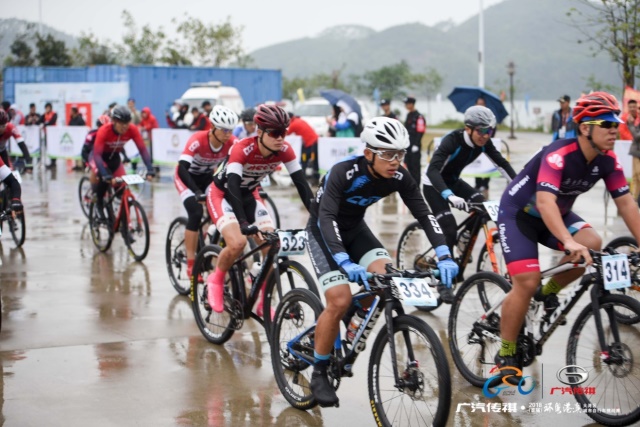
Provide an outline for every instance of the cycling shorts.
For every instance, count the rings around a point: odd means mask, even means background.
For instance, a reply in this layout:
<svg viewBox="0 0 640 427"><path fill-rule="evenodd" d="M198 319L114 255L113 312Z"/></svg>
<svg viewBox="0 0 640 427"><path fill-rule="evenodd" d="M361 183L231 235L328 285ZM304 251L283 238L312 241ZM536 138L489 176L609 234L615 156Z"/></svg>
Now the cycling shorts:
<svg viewBox="0 0 640 427"><path fill-rule="evenodd" d="M102 158L106 164L106 168L112 173L112 177L120 177L126 175L125 169L121 161L120 155L116 154L107 159ZM96 176L101 176L98 168L92 155L89 163L90 169L94 172Z"/></svg>
<svg viewBox="0 0 640 427"><path fill-rule="evenodd" d="M225 198L225 191L221 190L215 185L210 185L207 190L207 208L210 216L217 229L221 231L229 224L238 222L235 214L230 204ZM252 192L245 196L243 200L243 207L249 223L254 224L261 230L274 229L274 224L260 196L257 188Z"/></svg>
<svg viewBox="0 0 640 427"><path fill-rule="evenodd" d="M178 173L178 168L176 168L174 178L174 183L180 195L181 201L184 202L187 198L195 195L193 191L183 182ZM205 193L207 188L213 180L213 174L205 174L197 175L191 174L192 179L200 191Z"/></svg>
<svg viewBox="0 0 640 427"><path fill-rule="evenodd" d="M323 291L335 286L349 283L348 277L341 272L328 247L324 242L318 224L318 219L311 216L306 227L308 242L308 248L313 268ZM354 228L347 230L340 230L342 242L350 259L367 269L371 263L379 259L387 259L390 264L392 261L390 255L380 242L371 231L363 219Z"/></svg>

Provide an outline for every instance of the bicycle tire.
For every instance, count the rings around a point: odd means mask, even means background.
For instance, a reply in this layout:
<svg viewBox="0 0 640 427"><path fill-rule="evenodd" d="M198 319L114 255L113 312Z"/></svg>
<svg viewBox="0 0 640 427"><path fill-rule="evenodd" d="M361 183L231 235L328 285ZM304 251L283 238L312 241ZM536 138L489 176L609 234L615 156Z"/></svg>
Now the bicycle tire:
<svg viewBox="0 0 640 427"><path fill-rule="evenodd" d="M635 361L640 360L640 339L634 326L621 324L617 319L617 312L621 310L630 310L640 317L640 302L627 296L610 294L602 296L598 299L607 348L601 349L596 331L597 326L593 318L593 310L591 305L584 308L577 318L569 335L566 358L567 364L580 366L588 372L588 378L578 386L583 388L594 387L594 395L572 393L583 409L592 408L586 411L588 416L598 423L610 426L627 426L640 421L640 406L636 405L640 398L640 375L633 365ZM610 327L614 321L618 325L621 343L611 343ZM625 399L621 394L625 392L635 391L632 397ZM620 414L613 415L606 409L618 409ZM608 363L602 359L604 355L611 356ZM614 362L619 355L621 363ZM610 386L609 391L602 390ZM585 352L578 356L578 351Z"/></svg>
<svg viewBox="0 0 640 427"><path fill-rule="evenodd" d="M207 281L208 275L214 273L219 254L222 249L216 245L207 245L199 251L196 257L192 274L190 296L192 303L192 307L196 323L201 333L209 342L219 345L223 344L231 338L235 331L234 324L235 320L235 315L230 309L237 298L235 294L235 286L232 285L233 275L228 274L225 278L225 288L224 292L225 304L225 310L221 313L217 313L212 310L207 301ZM199 277L203 277L202 282L194 279Z"/></svg>
<svg viewBox="0 0 640 427"><path fill-rule="evenodd" d="M401 270L411 270L424 271L430 268L437 268L436 262L437 258L434 250L419 222L415 221L406 226L403 231L398 242L396 257L397 268ZM442 304L442 299L438 297L436 306L418 306L419 311L429 312L435 310ZM424 248L428 248L425 252Z"/></svg>
<svg viewBox="0 0 640 427"><path fill-rule="evenodd" d="M450 374L447 360L443 346L433 329L424 321L413 316L403 315L393 318L393 329L397 364L405 362L406 366L393 366L390 351L388 328L381 329L372 347L368 373L368 386L372 412L377 423L384 426L401 425L425 425L444 426L448 418L452 395ZM406 384L401 391L395 384L394 369ZM430 385L436 385L429 389L424 389ZM411 341L410 349L406 344ZM410 360L410 354L415 360Z"/></svg>
<svg viewBox="0 0 640 427"><path fill-rule="evenodd" d="M296 261L288 259L281 259L279 262L279 268L281 288L276 290L276 279L273 270L268 279L264 294L263 311L265 314L264 325L268 340L272 333L272 321L271 316L265 315L276 308L278 304L288 292L294 289L308 289L315 295L320 298L315 279L303 265ZM296 283L296 278L302 279ZM300 285L306 285L304 288Z"/></svg>
<svg viewBox="0 0 640 427"><path fill-rule="evenodd" d="M629 254L639 248L635 238L630 236L622 236L614 239L605 246L606 247L616 250L616 252ZM629 288L618 289L610 291L616 294L622 294L631 297L640 302L640 267L630 265L630 269L632 270L632 286ZM619 322L626 324L634 324L640 322L640 317L630 318L622 313L616 312Z"/></svg>
<svg viewBox="0 0 640 427"><path fill-rule="evenodd" d="M166 239L165 250L165 257L167 269L170 281L175 290L181 295L188 295L190 291L191 285L190 278L187 274L187 259L184 234L188 221L187 217L177 217L170 224Z"/></svg>
<svg viewBox="0 0 640 427"><path fill-rule="evenodd" d="M26 222L25 215L24 211L18 215L14 218L10 215L8 219L8 223L9 229L16 247L20 247L24 244L26 236Z"/></svg>
<svg viewBox="0 0 640 427"><path fill-rule="evenodd" d="M294 407L301 410L309 410L318 404L310 390L311 374L313 370L313 365L291 354L288 343L296 337L314 325L323 309L320 299L310 291L306 289L295 289L285 295L276 310L273 326L273 334L271 344L271 356L275 379L280 391L287 401ZM300 350L313 361L314 342L313 332L310 331L299 339L297 343Z"/></svg>
<svg viewBox="0 0 640 427"><path fill-rule="evenodd" d="M148 253L150 244L150 234L149 225L145 210L137 200L129 200L129 223L122 226L123 237L131 255L138 262L144 260ZM143 238L141 248L137 244L141 242ZM121 218L121 221L125 221L127 218Z"/></svg>
<svg viewBox="0 0 640 427"><path fill-rule="evenodd" d="M494 342L487 336L473 332L473 324L488 310L504 298L511 288L511 284L501 276L492 272L481 272L474 274L464 281L456 294L451 307L448 324L449 346L455 364L460 373L468 382L477 387L482 387L488 378L492 376L490 372L495 365L494 360L495 355L500 349L501 341ZM498 337L500 336L500 315L497 311L483 320L483 325ZM495 285L489 288L488 284ZM477 300L472 299L477 296Z"/></svg>
<svg viewBox="0 0 640 427"><path fill-rule="evenodd" d="M78 191L79 201L81 209L86 218L89 218L90 212L90 207L93 195L92 187L90 181L89 177L84 176L79 180Z"/></svg>
<svg viewBox="0 0 640 427"><path fill-rule="evenodd" d="M106 208L108 217L108 220L101 219L97 211L97 205L92 202L90 209L90 230L93 243L100 252L106 252L111 246L114 237L114 233L112 227L112 215L110 209Z"/></svg>
<svg viewBox="0 0 640 427"><path fill-rule="evenodd" d="M280 229L280 218L278 210L276 205L274 201L270 198L268 194L264 193L264 195L261 195L262 199L265 202L265 206L274 223L276 229Z"/></svg>

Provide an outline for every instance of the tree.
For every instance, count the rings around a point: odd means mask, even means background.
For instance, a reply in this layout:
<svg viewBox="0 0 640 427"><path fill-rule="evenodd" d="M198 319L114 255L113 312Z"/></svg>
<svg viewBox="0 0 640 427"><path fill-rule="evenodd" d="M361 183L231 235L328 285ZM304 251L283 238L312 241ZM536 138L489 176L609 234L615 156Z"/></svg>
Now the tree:
<svg viewBox="0 0 640 427"><path fill-rule="evenodd" d="M10 55L5 60L5 66L27 67L35 65L35 59L32 55L34 50L28 45L28 36L25 34L21 34L16 36L13 42L10 46Z"/></svg>
<svg viewBox="0 0 640 427"><path fill-rule="evenodd" d="M37 51L36 56L40 66L72 66L72 60L64 42L56 39L51 34L47 34L45 38L39 33L36 33L36 47Z"/></svg>
<svg viewBox="0 0 640 427"><path fill-rule="evenodd" d="M86 34L83 32L78 40L79 46L73 49L72 52L73 64L80 66L84 66L104 64L116 64L117 62L115 52L110 49L106 44L101 44L93 33Z"/></svg>
<svg viewBox="0 0 640 427"><path fill-rule="evenodd" d="M190 60L182 54L183 50L172 47L165 47L160 61L168 65L183 66L188 66L193 65L191 60Z"/></svg>
<svg viewBox="0 0 640 427"><path fill-rule="evenodd" d="M638 72L640 63L640 0L576 0L585 7L580 9L573 8L566 14L572 19L574 24L585 38L577 42L590 42L595 45L594 54L604 51L609 54L612 60L621 67L624 86L635 87L635 78Z"/></svg>
<svg viewBox="0 0 640 427"><path fill-rule="evenodd" d="M428 98L431 97L440 91L443 83L443 78L433 67L429 67L424 74L417 74L413 75L412 80L411 87L418 89L425 89Z"/></svg>
<svg viewBox="0 0 640 427"><path fill-rule="evenodd" d="M123 10L122 15L127 32L123 37L123 41L124 45L118 47L120 54L125 57L127 63L136 65L139 64L154 64L160 61L161 54L160 53L166 36L161 27L158 31L154 31L147 25L143 26L139 34L135 21L130 12Z"/></svg>
<svg viewBox="0 0 640 427"><path fill-rule="evenodd" d="M412 86L415 81L415 76L411 73L410 66L404 60L397 64L383 67L377 70L365 72L363 76L364 81L369 93L372 93L375 88L379 89L381 97L386 99L401 98L406 95L405 89Z"/></svg>
<svg viewBox="0 0 640 427"><path fill-rule="evenodd" d="M229 16L225 21L218 25L212 24L205 24L201 20L188 16L186 13L184 21L178 24L177 32L182 35L187 42L187 51L189 55L195 57L198 63L205 65L211 65L218 67L228 64L233 61L241 62L244 54L242 46L242 37L243 26L234 27L231 22ZM175 17L172 22L177 23Z"/></svg>

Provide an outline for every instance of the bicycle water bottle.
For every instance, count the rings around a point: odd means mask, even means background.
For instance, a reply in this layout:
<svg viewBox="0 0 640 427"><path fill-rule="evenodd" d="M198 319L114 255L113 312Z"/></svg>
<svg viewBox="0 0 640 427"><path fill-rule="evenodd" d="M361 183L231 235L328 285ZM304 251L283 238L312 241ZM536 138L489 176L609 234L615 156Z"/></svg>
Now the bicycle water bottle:
<svg viewBox="0 0 640 427"><path fill-rule="evenodd" d="M465 251L468 244L470 240L471 234L470 230L466 229L459 235L457 247L461 255Z"/></svg>
<svg viewBox="0 0 640 427"><path fill-rule="evenodd" d="M249 272L252 282L261 270L261 262L254 262Z"/></svg>
<svg viewBox="0 0 640 427"><path fill-rule="evenodd" d="M212 238L214 235L216 231L216 227L215 224L210 224L207 230L207 234Z"/></svg>
<svg viewBox="0 0 640 427"><path fill-rule="evenodd" d="M359 308L356 312L352 317L349 325L347 331L347 340L349 343L353 343L353 341L361 324L364 320L367 314L367 313L363 308Z"/></svg>

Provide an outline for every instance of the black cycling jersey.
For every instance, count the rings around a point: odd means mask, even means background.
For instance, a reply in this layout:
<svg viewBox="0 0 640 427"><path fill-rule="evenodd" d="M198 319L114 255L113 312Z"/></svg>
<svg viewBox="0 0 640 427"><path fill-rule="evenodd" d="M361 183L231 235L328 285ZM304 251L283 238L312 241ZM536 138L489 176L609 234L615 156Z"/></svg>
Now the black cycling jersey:
<svg viewBox="0 0 640 427"><path fill-rule="evenodd" d="M317 220L324 241L333 256L339 252L347 253L342 241L340 231L355 228L363 219L368 206L397 191L413 215L420 223L426 233L429 240L435 247L446 244L444 236L437 222L425 203L417 185L404 167L400 166L394 177L389 179L379 178L374 177L369 171L367 161L363 156L346 158L333 166L322 179L316 196L311 203L310 210L311 216Z"/></svg>
<svg viewBox="0 0 640 427"><path fill-rule="evenodd" d="M423 182L426 185L431 185L440 193L445 190L458 181L463 169L477 158L480 154L485 153L488 157L497 167L504 176L505 172L511 178L515 177L516 173L507 160L503 157L490 139L483 147L476 146L466 133L465 129L460 129L451 132L444 137L434 154L427 169Z"/></svg>

